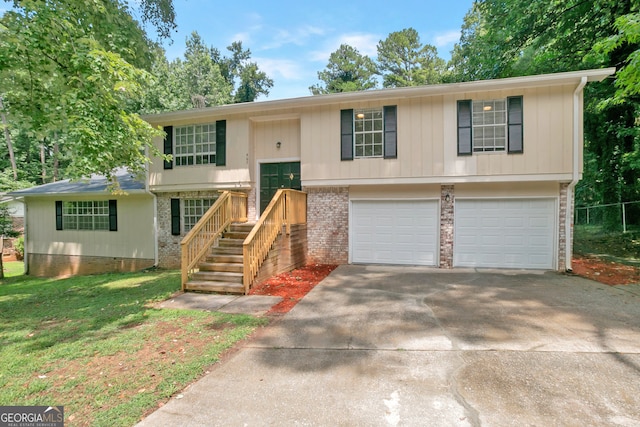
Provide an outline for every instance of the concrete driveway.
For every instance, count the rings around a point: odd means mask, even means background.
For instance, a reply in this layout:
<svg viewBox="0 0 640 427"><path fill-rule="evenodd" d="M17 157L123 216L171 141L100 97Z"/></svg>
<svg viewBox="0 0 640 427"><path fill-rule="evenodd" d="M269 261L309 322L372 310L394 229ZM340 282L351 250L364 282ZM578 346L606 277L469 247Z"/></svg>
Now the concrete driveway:
<svg viewBox="0 0 640 427"><path fill-rule="evenodd" d="M139 426L286 425L358 426L557 426L640 426L640 284L614 288L579 278L552 273L447 271L413 267L340 266L279 322L266 328L229 359L213 368L212 372L143 421Z"/></svg>

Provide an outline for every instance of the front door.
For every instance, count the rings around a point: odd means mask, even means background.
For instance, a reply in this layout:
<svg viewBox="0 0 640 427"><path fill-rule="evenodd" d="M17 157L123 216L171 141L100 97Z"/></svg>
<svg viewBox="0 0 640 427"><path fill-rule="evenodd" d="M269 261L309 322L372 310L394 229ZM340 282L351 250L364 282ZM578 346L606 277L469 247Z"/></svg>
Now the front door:
<svg viewBox="0 0 640 427"><path fill-rule="evenodd" d="M267 207L277 190L283 188L301 190L300 169L300 162L285 162L281 163L264 163L260 164L260 214Z"/></svg>

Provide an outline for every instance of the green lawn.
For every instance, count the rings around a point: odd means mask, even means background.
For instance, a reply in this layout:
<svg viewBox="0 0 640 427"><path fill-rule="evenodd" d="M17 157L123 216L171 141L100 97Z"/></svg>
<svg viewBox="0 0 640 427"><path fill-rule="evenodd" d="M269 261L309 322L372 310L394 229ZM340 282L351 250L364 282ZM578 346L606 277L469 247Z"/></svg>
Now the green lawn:
<svg viewBox="0 0 640 427"><path fill-rule="evenodd" d="M22 275L24 274L24 263L20 261L20 262L13 261L11 262L3 262L4 273L6 278Z"/></svg>
<svg viewBox="0 0 640 427"><path fill-rule="evenodd" d="M202 375L209 365L217 361L221 353L249 334L266 320L249 316L181 310L154 309L151 303L163 300L179 289L179 272L161 272L88 276L63 279L42 279L23 276L8 277L0 282L0 405L64 405L66 425L129 426L134 424L168 398Z"/></svg>

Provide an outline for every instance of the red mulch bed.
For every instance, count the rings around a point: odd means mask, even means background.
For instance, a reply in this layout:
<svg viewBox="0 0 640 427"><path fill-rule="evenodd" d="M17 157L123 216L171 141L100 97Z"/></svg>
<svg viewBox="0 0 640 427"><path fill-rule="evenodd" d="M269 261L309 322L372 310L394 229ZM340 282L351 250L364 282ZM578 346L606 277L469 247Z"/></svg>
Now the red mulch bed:
<svg viewBox="0 0 640 427"><path fill-rule="evenodd" d="M607 285L624 285L640 283L640 268L605 260L591 256L577 256L573 258L572 267L573 273L589 279L591 279Z"/></svg>
<svg viewBox="0 0 640 427"><path fill-rule="evenodd" d="M273 277L255 286L250 290L249 295L262 295L279 296L284 299L268 311L266 315L278 315L286 313L294 307L300 300L337 267L336 265L316 264L311 264L299 269Z"/></svg>

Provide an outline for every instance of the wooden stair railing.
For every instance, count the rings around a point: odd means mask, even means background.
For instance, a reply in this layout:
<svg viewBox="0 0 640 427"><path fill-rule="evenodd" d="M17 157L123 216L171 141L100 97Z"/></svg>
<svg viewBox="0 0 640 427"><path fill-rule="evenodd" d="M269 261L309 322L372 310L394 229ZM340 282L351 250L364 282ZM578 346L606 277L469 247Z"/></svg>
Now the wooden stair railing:
<svg viewBox="0 0 640 427"><path fill-rule="evenodd" d="M207 254L217 238L219 238L232 222L247 222L247 195L243 193L223 191L220 196L216 201L183 239L181 242L181 282L182 290L185 291L185 285L193 271L196 267Z"/></svg>
<svg viewBox="0 0 640 427"><path fill-rule="evenodd" d="M286 226L285 233L290 234L292 224L306 224L307 212L307 194L301 191L286 189L280 189L276 193L256 224L243 243L243 251L244 273L243 282L246 294L248 293L253 281L257 275L260 267L266 258L273 244L282 230L283 226Z"/></svg>

